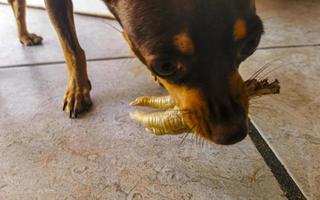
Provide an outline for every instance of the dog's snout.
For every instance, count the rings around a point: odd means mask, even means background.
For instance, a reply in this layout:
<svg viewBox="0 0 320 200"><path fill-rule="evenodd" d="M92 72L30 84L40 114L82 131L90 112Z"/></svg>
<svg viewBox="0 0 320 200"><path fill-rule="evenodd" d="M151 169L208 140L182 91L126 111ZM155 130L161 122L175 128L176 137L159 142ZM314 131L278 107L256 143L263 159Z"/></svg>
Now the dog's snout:
<svg viewBox="0 0 320 200"><path fill-rule="evenodd" d="M248 132L248 120L246 119L239 119L236 121L230 122L226 124L221 124L213 128L212 141L217 144L226 145L231 145L241 141L247 136Z"/></svg>
<svg viewBox="0 0 320 200"><path fill-rule="evenodd" d="M211 139L214 143L226 145L230 145L239 142L245 138L248 132L248 120L247 115L245 109L241 103L230 99L226 100L226 98L223 103L219 103L211 104L209 110L210 108L210 119L212 127L211 134Z"/></svg>
<svg viewBox="0 0 320 200"><path fill-rule="evenodd" d="M241 103L236 101L232 99L222 99L224 100L220 103L216 103L218 102L216 100L215 103L211 103L209 104L210 116L211 120L215 120L213 121L218 122L224 123L225 122L231 121L234 119L232 118L237 118L240 116L241 118L245 116L245 109Z"/></svg>

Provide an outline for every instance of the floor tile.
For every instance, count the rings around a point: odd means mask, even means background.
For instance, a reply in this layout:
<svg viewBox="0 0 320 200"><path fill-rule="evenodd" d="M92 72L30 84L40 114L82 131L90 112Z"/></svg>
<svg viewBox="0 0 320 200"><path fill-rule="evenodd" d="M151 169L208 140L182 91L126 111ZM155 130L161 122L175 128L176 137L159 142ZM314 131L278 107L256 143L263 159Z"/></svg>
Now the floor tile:
<svg viewBox="0 0 320 200"><path fill-rule="evenodd" d="M258 13L263 19L265 25L266 33L263 38L260 47L282 46L293 45L320 44L319 34L320 30L318 23L320 19L320 6L317 0L307 0L303 1L299 0L288 1L268 0L257 0ZM25 48L20 45L16 37L16 30L11 10L8 6L0 5L0 25L2 28L0 31L0 38L5 38L0 45L0 47L7 50L0 53L1 62L0 66L6 65L23 64L42 62L63 61L62 53L55 34L45 12L32 9L28 9L28 23L30 26L30 30L39 33L45 38L44 45L39 47ZM121 35L108 24L117 23L101 19L91 18L80 16L76 17L78 35L81 43L87 54L87 58L114 57L132 55Z"/></svg>
<svg viewBox="0 0 320 200"><path fill-rule="evenodd" d="M306 196L315 200L320 199L320 156L319 152L320 148L320 67L320 47L318 48L305 48L265 51L259 51L242 66L243 73L248 77L255 72L266 63L270 63L270 67L263 72L260 77L278 78L280 80L282 87L280 95L258 98L252 101L252 105L251 110L252 118L266 139L294 179L303 190Z"/></svg>
<svg viewBox="0 0 320 200"><path fill-rule="evenodd" d="M90 4L89 5L87 0L73 0L73 3L74 11L77 12L88 14L90 14L100 16L110 16L112 15L109 10L108 10L102 0L90 0ZM45 7L44 2L43 0L28 0L27 3L28 5L32 6L41 7ZM0 0L0 2L5 3L9 2L6 0Z"/></svg>
<svg viewBox="0 0 320 200"><path fill-rule="evenodd" d="M318 44L320 44L320 39L319 35L320 31L319 20L320 22L320 5L318 0L292 0L288 1L284 0L256 0L258 14L260 15L264 22L265 28L265 34L261 43L261 47L288 45Z"/></svg>
<svg viewBox="0 0 320 200"><path fill-rule="evenodd" d="M127 105L139 95L160 95L164 93L141 64L133 60L120 60L122 61L89 62L89 70L93 88L94 110L79 120L71 120L61 110L61 102L66 80L64 66L59 65L25 68L0 69L0 172L0 199L111 199L172 199L176 200L185 199L197 200L228 199L286 199L275 179L249 138L239 144L228 147L213 145L200 146L193 137L188 137L181 145L182 137L156 137L145 131L130 120L127 114L134 109Z"/></svg>
<svg viewBox="0 0 320 200"><path fill-rule="evenodd" d="M29 28L30 31L39 34L44 37L44 43L42 46L32 47L23 47L17 39L15 21L10 7L5 5L0 5L0 37L1 41L0 46L2 50L0 53L0 66L26 64L30 64L34 63L64 61L62 51L55 32L51 24L45 11L34 9L28 9L27 16ZM97 18L80 16L76 15L75 20L80 43L85 51L88 59L111 57L115 57L131 55L130 51L121 34L110 25L117 26L117 22Z"/></svg>

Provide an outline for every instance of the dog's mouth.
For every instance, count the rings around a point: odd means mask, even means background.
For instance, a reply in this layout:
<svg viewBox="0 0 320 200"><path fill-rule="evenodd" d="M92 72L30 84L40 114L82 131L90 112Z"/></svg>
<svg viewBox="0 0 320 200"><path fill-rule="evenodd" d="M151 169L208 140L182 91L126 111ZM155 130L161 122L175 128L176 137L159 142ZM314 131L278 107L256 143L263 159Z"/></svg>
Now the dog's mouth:
<svg viewBox="0 0 320 200"><path fill-rule="evenodd" d="M242 100L236 101L232 98L228 98L212 101L203 93L201 88L194 87L178 86L171 84L167 81L160 79L159 81L164 85L175 102L183 117L185 123L190 129L190 131L209 141L217 144L228 145L236 143L240 141L246 137L248 130L248 119L247 115L248 97L244 91Z"/></svg>
<svg viewBox="0 0 320 200"><path fill-rule="evenodd" d="M201 89L175 85L161 79L159 80L168 90L171 96L157 97L144 96L136 99L131 105L136 106L152 107L161 110L156 112L139 112L131 113L131 118L152 132L157 135L176 135L188 132L194 133L206 140L217 144L230 145L238 142L246 137L248 130L248 119L247 114L249 98L271 94L278 94L280 91L279 81L275 80L274 82L269 83L267 79L259 81L255 79L248 80L243 84L245 88L241 98L237 98L243 100L237 101L220 98L220 101L212 101L216 103L210 103L209 98L205 98Z"/></svg>
<svg viewBox="0 0 320 200"><path fill-rule="evenodd" d="M183 117L188 127L191 127L190 130L206 140L217 144L226 145L230 145L239 142L245 138L248 132L248 118L244 116L238 117L234 117L234 119L229 121L224 122L220 122L212 118L210 113L208 116L207 111L202 111L202 109L191 111L187 110L183 113Z"/></svg>

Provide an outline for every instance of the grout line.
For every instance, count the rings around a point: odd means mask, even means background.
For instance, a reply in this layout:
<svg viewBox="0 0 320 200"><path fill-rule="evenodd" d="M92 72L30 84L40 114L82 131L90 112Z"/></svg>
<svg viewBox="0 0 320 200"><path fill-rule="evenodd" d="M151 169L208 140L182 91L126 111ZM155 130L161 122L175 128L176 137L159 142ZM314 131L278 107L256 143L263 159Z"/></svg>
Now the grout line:
<svg viewBox="0 0 320 200"><path fill-rule="evenodd" d="M320 43L316 43L318 44L309 44L293 45L289 45L277 46L261 47L257 48L257 50L266 50L279 49L283 49L298 48L313 47L320 47Z"/></svg>
<svg viewBox="0 0 320 200"><path fill-rule="evenodd" d="M31 67L35 66L48 65L63 64L66 62L64 61L55 61L51 62L43 62L35 63L29 64L31 63L22 64L10 65L6 65L0 66L0 69L12 68L25 67ZM297 48L316 47L320 47L320 42L319 44L315 44L297 45L289 45L279 46L261 47L257 48L257 50L267 50L284 49ZM118 60L123 59L127 59L136 58L133 56L121 56L117 57L101 58L99 58L87 59L87 62L99 61ZM1 1L0 4L2 4Z"/></svg>
<svg viewBox="0 0 320 200"><path fill-rule="evenodd" d="M14 68L29 67L35 67L45 65L45 66L52 65L63 64L66 62L64 61L54 61L52 62L44 62L34 63L24 64L6 65L0 66L0 69L6 69L10 68L10 69ZM116 57L100 58L96 58L88 59L85 61L89 62L104 61L120 60L123 59L132 59L136 57L130 56L118 56L120 57Z"/></svg>
<svg viewBox="0 0 320 200"><path fill-rule="evenodd" d="M250 128L249 135L254 144L268 166L271 170L274 176L278 182L280 186L286 197L290 200L307 200L307 199L296 183L278 158L263 138L261 134L251 121L250 126Z"/></svg>
<svg viewBox="0 0 320 200"><path fill-rule="evenodd" d="M289 45L279 46L261 47L257 48L257 50L267 50L284 49L297 48L316 47L320 47L320 42L319 44L315 44L297 45ZM35 66L48 65L63 64L66 62L64 61L55 61L53 62L42 62L31 64L26 64L8 65L0 66L0 69L12 68L21 67L30 67ZM87 59L87 62L98 61L117 60L121 59L125 59L136 58L133 56L118 56L120 57L101 58L99 58ZM2 4L1 1L0 4Z"/></svg>

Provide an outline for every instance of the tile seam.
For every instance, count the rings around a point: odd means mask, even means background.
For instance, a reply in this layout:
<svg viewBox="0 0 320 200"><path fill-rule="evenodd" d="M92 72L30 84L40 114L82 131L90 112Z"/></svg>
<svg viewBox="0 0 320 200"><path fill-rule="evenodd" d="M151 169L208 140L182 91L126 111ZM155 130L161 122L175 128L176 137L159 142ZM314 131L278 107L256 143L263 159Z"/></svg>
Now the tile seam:
<svg viewBox="0 0 320 200"><path fill-rule="evenodd" d="M29 63L24 64L8 65L0 65L0 69L16 68L25 67L37 67L45 65L52 65L59 64L63 64L66 62L61 60L60 61L44 62L33 63L27 64ZM257 49L258 51L267 50L289 49L295 48L315 48L320 47L320 42L319 44L315 44L299 45L290 45L278 46L260 47ZM133 56L121 56L117 57L111 57L99 58L87 59L87 62L106 61L113 60L129 59L136 58Z"/></svg>
<svg viewBox="0 0 320 200"><path fill-rule="evenodd" d="M12 69L16 68L33 67L50 66L52 65L65 64L65 61L59 60L61 61L43 62L35 63L25 64L7 65L0 66L0 70L3 69ZM93 62L104 61L122 60L130 59L134 59L136 57L130 56L118 56L120 57L115 57L97 58L87 59L87 63Z"/></svg>
<svg viewBox="0 0 320 200"><path fill-rule="evenodd" d="M285 167L271 146L261 133L252 120L250 123L250 130L249 135L252 141L260 154L278 182L280 186L286 197L290 200L307 200L306 196L307 196L299 186L295 180L290 174Z"/></svg>

